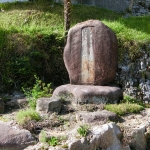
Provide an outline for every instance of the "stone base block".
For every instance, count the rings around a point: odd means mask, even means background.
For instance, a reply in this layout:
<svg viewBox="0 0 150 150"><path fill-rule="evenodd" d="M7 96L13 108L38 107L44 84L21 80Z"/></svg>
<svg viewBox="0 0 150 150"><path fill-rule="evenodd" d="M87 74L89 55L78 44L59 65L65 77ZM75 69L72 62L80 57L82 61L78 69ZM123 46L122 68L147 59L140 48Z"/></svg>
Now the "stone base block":
<svg viewBox="0 0 150 150"><path fill-rule="evenodd" d="M83 85L76 85L66 84L68 85L63 85L56 88L53 94L53 96L59 96L64 99L67 100L71 101L74 104L85 104L89 103L94 104L102 104L113 103L117 103L123 98L123 94L122 90L118 87L110 86L101 86Z"/></svg>

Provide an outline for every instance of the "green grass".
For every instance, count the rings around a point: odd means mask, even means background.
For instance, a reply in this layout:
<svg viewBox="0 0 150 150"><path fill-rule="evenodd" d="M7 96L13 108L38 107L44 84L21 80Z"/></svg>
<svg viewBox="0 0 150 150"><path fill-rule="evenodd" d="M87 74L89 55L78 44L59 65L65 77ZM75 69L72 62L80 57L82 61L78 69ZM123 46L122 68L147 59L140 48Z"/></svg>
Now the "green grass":
<svg viewBox="0 0 150 150"><path fill-rule="evenodd" d="M84 137L88 134L89 130L89 126L85 124L85 125L80 126L77 130L77 132L78 132L80 136Z"/></svg>
<svg viewBox="0 0 150 150"><path fill-rule="evenodd" d="M122 104L108 104L104 106L105 109L115 113L120 116L125 114L132 113L139 113L142 109L143 111L144 107L138 104L124 103L120 103Z"/></svg>
<svg viewBox="0 0 150 150"><path fill-rule="evenodd" d="M40 116L35 110L31 109L26 109L28 110L20 110L16 115L16 121L19 123L17 124L24 125L30 121L33 120L38 121L42 118Z"/></svg>
<svg viewBox="0 0 150 150"><path fill-rule="evenodd" d="M29 34L33 36L33 35L38 34L46 34L57 33L62 36L63 36L64 31L63 30L63 5L59 4L55 4L53 8L52 6L51 8L52 4L47 2L46 3L27 3L29 2L22 3L16 2L18 3L12 3L0 4L0 7L4 9L4 10L5 11L0 13L0 28L12 32L18 32L24 34ZM128 40L136 40L137 42L141 42L150 41L150 23L149 25L150 16L134 17L132 17L125 19L122 16L122 14L117 13L104 9L102 9L94 7L77 5L73 5L72 8L72 16L71 20L72 22L71 26L75 25L77 23L90 19L96 19L100 20L110 27L116 33L118 37Z"/></svg>
<svg viewBox="0 0 150 150"><path fill-rule="evenodd" d="M59 4L54 4L54 7L52 7L52 2L46 2L41 3L41 2L36 3L24 2L4 3L0 3L0 7L5 11L1 12L0 10L0 54L1 78L2 82L0 86L0 91L10 90L12 88L20 88L20 86L27 87L33 85L33 75L35 74L40 77L44 77L46 83L52 82L55 86L68 82L68 75L64 66L63 59L62 59L64 43L64 28L63 5ZM131 17L126 19L122 17L123 14L116 13L105 9L101 9L93 6L74 5L72 6L71 21L71 26L73 26L77 23L85 21L91 19L96 19L100 20L113 30L116 34L118 39L119 49L118 61L121 62L123 59L125 53L129 53L130 58L134 60L138 56L140 49L145 49L146 45L150 43L150 26L149 19L150 21L150 16L135 17ZM150 53L150 49L147 48L147 52Z"/></svg>

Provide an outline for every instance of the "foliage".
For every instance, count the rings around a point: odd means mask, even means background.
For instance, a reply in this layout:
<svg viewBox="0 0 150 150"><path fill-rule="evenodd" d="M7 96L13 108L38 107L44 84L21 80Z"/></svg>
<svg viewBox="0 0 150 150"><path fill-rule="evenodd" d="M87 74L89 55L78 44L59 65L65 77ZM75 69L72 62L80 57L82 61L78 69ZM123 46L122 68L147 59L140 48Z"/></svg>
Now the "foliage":
<svg viewBox="0 0 150 150"><path fill-rule="evenodd" d="M0 77L0 92L7 90L9 91L14 88L27 87L33 85L34 80L33 75L35 74L41 78L45 78L44 79L46 83L52 82L56 86L66 83L69 81L67 72L64 65L63 60L64 37L64 33L63 6L60 4L54 4L51 0L49 1L32 3L28 2L0 3L0 8L4 9L4 11L0 13L0 63L1 68ZM148 21L150 20L150 15L139 17L135 17L123 18L122 14L116 13L111 11L90 6L73 5L71 8L72 9L71 18L72 21L71 26L75 25L77 23L90 19L96 19L100 20L113 30L116 34L118 39L119 47L119 61L121 61L124 55L127 51L132 59L133 59L139 55L139 50L146 47L146 45L150 43L150 25ZM147 49L148 53L150 49Z"/></svg>
<svg viewBox="0 0 150 150"><path fill-rule="evenodd" d="M77 130L77 132L81 135L79 136L85 137L88 133L89 132L88 129L89 129L88 125L81 125Z"/></svg>
<svg viewBox="0 0 150 150"><path fill-rule="evenodd" d="M150 108L150 105L142 102L142 100L136 99L128 95L124 95L124 99L120 102L122 103L126 103L137 104L143 106L145 108Z"/></svg>
<svg viewBox="0 0 150 150"><path fill-rule="evenodd" d="M40 116L35 110L31 109L27 109L25 110L20 110L16 115L16 119L18 123L18 124L23 125L27 124L28 122L32 120L38 121L42 118Z"/></svg>
<svg viewBox="0 0 150 150"><path fill-rule="evenodd" d="M53 136L49 138L48 141L48 142L50 146L54 146L58 145L59 142L57 137Z"/></svg>
<svg viewBox="0 0 150 150"><path fill-rule="evenodd" d="M142 109L143 111L144 107L140 105L136 104L126 103L122 103L120 104L108 104L104 106L105 109L113 112L116 113L116 114L121 116L122 115L129 113L139 113Z"/></svg>
<svg viewBox="0 0 150 150"><path fill-rule="evenodd" d="M40 134L40 139L39 137L40 142L47 143L51 146L56 146L57 145L62 141L66 140L66 137L64 136L57 137L53 136L49 137L48 136L44 130L42 130ZM63 147L64 148L68 147L68 145L64 144Z"/></svg>
<svg viewBox="0 0 150 150"><path fill-rule="evenodd" d="M26 96L28 100L29 104L29 105L31 108L35 108L36 106L36 102L38 98L43 97L50 97L52 94L52 90L50 86L52 85L50 84L46 84L44 83L40 80L39 79L35 74L34 76L36 81L32 89L31 88L27 88L27 89L22 88L24 92L24 93Z"/></svg>
<svg viewBox="0 0 150 150"><path fill-rule="evenodd" d="M124 95L124 99L120 102L125 103L130 103L134 104L135 103L140 105L144 105L143 104L141 100L138 100L128 95Z"/></svg>

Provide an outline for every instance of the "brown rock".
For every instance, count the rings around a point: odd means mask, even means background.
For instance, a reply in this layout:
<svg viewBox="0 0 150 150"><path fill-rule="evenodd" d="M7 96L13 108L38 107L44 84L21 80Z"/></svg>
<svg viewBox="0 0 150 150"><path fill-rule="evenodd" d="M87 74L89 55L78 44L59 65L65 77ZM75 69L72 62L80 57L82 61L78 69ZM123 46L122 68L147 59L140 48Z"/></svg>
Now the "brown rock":
<svg viewBox="0 0 150 150"><path fill-rule="evenodd" d="M73 27L69 30L67 42L66 46L64 50L64 59L65 65L69 74L70 82L72 84L76 84L80 85L84 84L97 85L105 85L114 79L117 67L117 56L118 46L116 37L113 31L104 24L101 22L97 20L88 20L88 21L81 23L78 24Z"/></svg>

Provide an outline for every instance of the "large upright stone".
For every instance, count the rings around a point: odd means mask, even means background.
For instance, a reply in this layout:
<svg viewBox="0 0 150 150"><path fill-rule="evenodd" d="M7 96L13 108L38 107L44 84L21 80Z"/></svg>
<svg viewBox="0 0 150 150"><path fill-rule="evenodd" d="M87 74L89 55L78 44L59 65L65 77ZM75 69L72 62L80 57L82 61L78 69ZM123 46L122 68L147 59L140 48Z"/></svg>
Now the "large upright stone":
<svg viewBox="0 0 150 150"><path fill-rule="evenodd" d="M73 27L69 30L67 42L66 46L64 50L64 59L65 65L69 74L70 82L71 84L84 85L105 85L107 84L114 79L116 73L117 65L117 56L118 46L116 37L113 31L101 22L97 20L88 20L88 21L81 23L78 24Z"/></svg>

